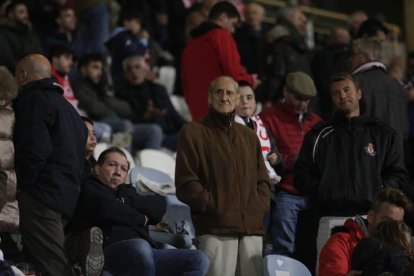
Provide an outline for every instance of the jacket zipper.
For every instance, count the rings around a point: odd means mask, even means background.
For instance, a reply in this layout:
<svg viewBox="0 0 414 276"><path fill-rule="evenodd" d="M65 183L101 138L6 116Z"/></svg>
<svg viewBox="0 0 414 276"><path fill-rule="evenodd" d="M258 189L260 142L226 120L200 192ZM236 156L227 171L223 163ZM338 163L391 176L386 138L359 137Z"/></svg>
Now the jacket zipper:
<svg viewBox="0 0 414 276"><path fill-rule="evenodd" d="M350 181L353 181L353 177L351 175L351 165L352 167L351 161L351 157L353 153L353 145L351 137L352 135L352 129L351 122L349 119L348 123L347 132L346 138L347 137L346 145L346 149L348 150L346 153L347 162L346 171L346 183L345 181L346 189L346 197L349 198L350 192L351 187L352 185Z"/></svg>
<svg viewBox="0 0 414 276"><path fill-rule="evenodd" d="M240 203L241 215L244 231L245 232L247 232L246 222L245 213L244 203L241 185L240 184L241 182L239 178L240 175L237 164L236 162L232 163L234 164L235 178L236 179L239 190L240 198ZM232 140L231 133L232 122L230 120L230 127L228 128L227 135L229 143L233 152L234 157L238 157L237 152L235 149L234 144Z"/></svg>

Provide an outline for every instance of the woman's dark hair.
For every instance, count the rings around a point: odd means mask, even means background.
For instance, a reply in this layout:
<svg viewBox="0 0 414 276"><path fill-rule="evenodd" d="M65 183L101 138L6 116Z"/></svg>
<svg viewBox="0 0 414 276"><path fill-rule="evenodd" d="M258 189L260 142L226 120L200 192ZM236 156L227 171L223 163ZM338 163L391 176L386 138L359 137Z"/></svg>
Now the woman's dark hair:
<svg viewBox="0 0 414 276"><path fill-rule="evenodd" d="M370 237L375 238L382 243L385 242L390 245L403 251L408 258L412 261L414 260L413 256L414 257L411 245L411 229L402 221L397 221L390 219L386 219L379 223L375 228L370 235Z"/></svg>

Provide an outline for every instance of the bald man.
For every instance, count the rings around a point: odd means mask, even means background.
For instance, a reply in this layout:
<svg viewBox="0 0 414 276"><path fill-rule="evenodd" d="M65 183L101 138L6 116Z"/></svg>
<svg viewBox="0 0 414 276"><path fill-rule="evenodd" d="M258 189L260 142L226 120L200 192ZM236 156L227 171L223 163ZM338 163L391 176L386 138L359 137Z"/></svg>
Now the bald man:
<svg viewBox="0 0 414 276"><path fill-rule="evenodd" d="M16 118L14 138L15 152L15 168L17 177L18 199L20 214L20 230L25 248L34 260L34 264L39 266L43 276L54 275L74 275L65 255L63 229L66 222L71 216L74 210L80 190L80 185L84 162L84 151L87 135L87 131L83 122L71 104L62 97L63 90L51 77L51 66L48 60L42 55L34 54L25 57L17 63L15 74L15 78L19 87L18 96L13 104Z"/></svg>

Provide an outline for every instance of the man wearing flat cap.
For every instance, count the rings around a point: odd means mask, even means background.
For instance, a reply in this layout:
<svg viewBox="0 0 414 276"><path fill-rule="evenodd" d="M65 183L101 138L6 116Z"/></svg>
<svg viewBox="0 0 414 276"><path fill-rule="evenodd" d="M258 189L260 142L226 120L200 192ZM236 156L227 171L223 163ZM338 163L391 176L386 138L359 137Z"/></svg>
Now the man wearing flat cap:
<svg viewBox="0 0 414 276"><path fill-rule="evenodd" d="M298 214L306 205L305 199L293 186L293 166L301 147L304 135L321 119L317 115L308 111L308 106L311 100L316 94L316 89L313 81L307 74L300 72L294 72L287 75L285 85L283 90L284 100L278 103L273 107L265 110L260 114L262 120L275 139L276 145L285 161L285 172L280 183L277 184L275 194L272 198L270 226L269 226L273 244L273 253L289 256L293 254L294 250L296 227Z"/></svg>
<svg viewBox="0 0 414 276"><path fill-rule="evenodd" d="M294 187L309 198L309 203L316 211L320 217L317 243L318 251L329 237L333 226L342 225L346 218L366 214L378 193L385 188L395 188L399 189L408 181L408 175L404 164L402 148L395 130L377 118L362 116L360 110L361 90L351 74L339 74L333 76L330 83L330 90L332 101L337 111L331 122L322 122L313 127L305 136L302 147L294 168Z"/></svg>

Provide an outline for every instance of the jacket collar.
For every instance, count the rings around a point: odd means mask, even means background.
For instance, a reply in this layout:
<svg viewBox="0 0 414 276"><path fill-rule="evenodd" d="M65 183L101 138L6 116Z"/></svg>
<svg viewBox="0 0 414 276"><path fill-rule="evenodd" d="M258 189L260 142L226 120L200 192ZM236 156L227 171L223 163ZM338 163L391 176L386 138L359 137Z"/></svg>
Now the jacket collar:
<svg viewBox="0 0 414 276"><path fill-rule="evenodd" d="M222 28L218 25L214 23L209 21L206 21L202 23L190 33L192 38L195 38L201 36L210 31L216 29L220 29Z"/></svg>
<svg viewBox="0 0 414 276"><path fill-rule="evenodd" d="M19 94L24 93L26 93L26 91L33 90L51 90L55 92L59 93L63 95L63 87L52 78L45 78L40 80L31 81L22 86L19 90Z"/></svg>
<svg viewBox="0 0 414 276"><path fill-rule="evenodd" d="M354 233L357 240L360 240L368 236L367 226L367 222L365 220L358 216L356 216L355 219L349 219L345 221L344 225L350 232Z"/></svg>
<svg viewBox="0 0 414 276"><path fill-rule="evenodd" d="M356 74L362 72L363 72L376 68L378 68L384 71L386 71L387 70L385 64L381 63L383 62L375 61L371 61L366 63L365 63L361 65L354 69L355 70L351 73L353 74Z"/></svg>
<svg viewBox="0 0 414 276"><path fill-rule="evenodd" d="M334 116L333 118L333 122L336 124L341 125L346 125L350 127L352 126L354 127L363 125L369 123L374 123L378 121L377 119L371 117L367 117L363 115L358 116L356 117L348 118L342 113L337 111Z"/></svg>
<svg viewBox="0 0 414 276"><path fill-rule="evenodd" d="M235 111L233 111L230 113L224 114L216 111L214 108L210 107L209 106L209 110L208 117L210 117L214 124L215 124L221 128L224 129L228 129L233 127L233 123L235 119L234 120L235 115Z"/></svg>
<svg viewBox="0 0 414 276"><path fill-rule="evenodd" d="M294 117L299 117L299 114L296 113L294 109L293 105L289 104L285 102L280 102L282 103L279 103L273 108L278 109L285 113L291 117L296 116ZM307 111L303 114L303 116L304 120L312 117L311 112Z"/></svg>

